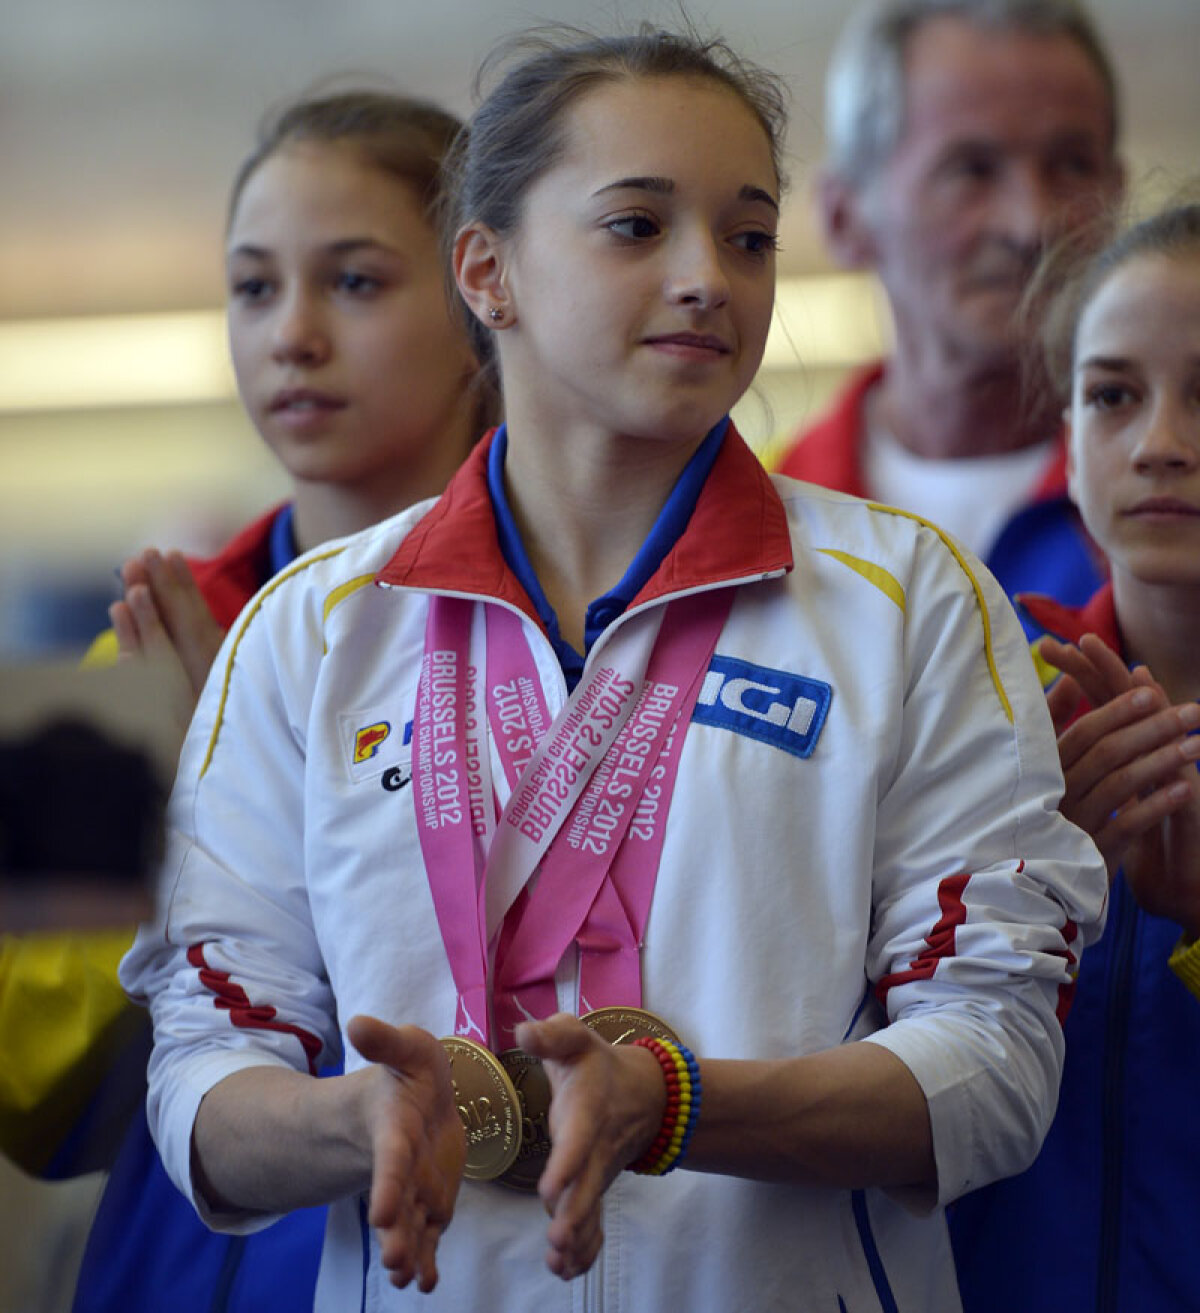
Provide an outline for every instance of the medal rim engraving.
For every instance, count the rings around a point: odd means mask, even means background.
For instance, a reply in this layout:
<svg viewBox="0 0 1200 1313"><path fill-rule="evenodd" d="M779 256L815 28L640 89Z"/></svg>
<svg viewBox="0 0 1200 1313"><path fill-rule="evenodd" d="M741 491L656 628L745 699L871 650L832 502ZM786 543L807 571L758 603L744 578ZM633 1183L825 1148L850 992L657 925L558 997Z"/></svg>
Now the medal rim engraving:
<svg viewBox="0 0 1200 1313"><path fill-rule="evenodd" d="M457 1108L463 1100L463 1089L470 1096L491 1095L499 1101L497 1117L501 1129L499 1134L473 1144L468 1133L464 1177L479 1181L494 1180L508 1170L516 1159L521 1145L521 1103L507 1071L495 1054L475 1041L458 1036L447 1036L440 1040L450 1062L451 1076ZM471 1071L476 1077L474 1084L464 1085L455 1076L455 1058L465 1059L469 1066L460 1067L460 1071Z"/></svg>
<svg viewBox="0 0 1200 1313"><path fill-rule="evenodd" d="M641 1007L620 1005L611 1005L592 1010L579 1019L611 1044L628 1043L642 1036L668 1040L680 1045L683 1041L670 1025L657 1015ZM611 1037L614 1029L618 1030L616 1037Z"/></svg>

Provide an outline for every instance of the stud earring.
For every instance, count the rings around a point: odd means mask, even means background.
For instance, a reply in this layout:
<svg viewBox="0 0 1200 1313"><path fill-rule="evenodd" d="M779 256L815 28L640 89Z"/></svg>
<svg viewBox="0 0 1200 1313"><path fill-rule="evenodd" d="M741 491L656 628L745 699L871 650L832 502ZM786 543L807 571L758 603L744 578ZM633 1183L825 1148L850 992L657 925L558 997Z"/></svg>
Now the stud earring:
<svg viewBox="0 0 1200 1313"><path fill-rule="evenodd" d="M497 324L503 320L505 313L504 309L499 306L493 306L489 308L488 314L491 321Z"/></svg>

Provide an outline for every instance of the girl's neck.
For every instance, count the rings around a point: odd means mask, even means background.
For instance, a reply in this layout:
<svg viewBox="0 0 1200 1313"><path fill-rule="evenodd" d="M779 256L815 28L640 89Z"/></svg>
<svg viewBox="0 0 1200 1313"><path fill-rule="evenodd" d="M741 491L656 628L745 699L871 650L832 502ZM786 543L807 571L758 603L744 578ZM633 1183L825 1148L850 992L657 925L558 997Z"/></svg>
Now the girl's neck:
<svg viewBox="0 0 1200 1313"><path fill-rule="evenodd" d="M375 470L358 482L293 481L294 531L298 550L303 552L332 539L359 532L423 500L440 494L468 453L474 440L482 434L476 432L478 421L472 404L469 414L464 410L442 434L426 439L420 448L420 458L398 461L387 471Z"/></svg>
<svg viewBox="0 0 1200 1313"><path fill-rule="evenodd" d="M1116 612L1127 656L1132 662L1145 664L1174 703L1200 698L1200 589L1183 585L1148 585L1114 571L1113 581Z"/></svg>
<svg viewBox="0 0 1200 1313"><path fill-rule="evenodd" d="M678 478L705 435L687 443L580 434L556 436L551 445L510 420L504 482L512 512L539 583L558 618L561 635L581 651L587 605L617 584L651 531Z"/></svg>

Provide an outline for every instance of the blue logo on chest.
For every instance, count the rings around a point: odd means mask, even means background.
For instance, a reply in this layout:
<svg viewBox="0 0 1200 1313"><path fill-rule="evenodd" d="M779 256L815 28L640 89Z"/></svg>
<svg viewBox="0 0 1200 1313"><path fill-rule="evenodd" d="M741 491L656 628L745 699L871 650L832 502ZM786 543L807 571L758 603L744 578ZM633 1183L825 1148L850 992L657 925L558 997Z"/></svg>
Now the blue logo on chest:
<svg viewBox="0 0 1200 1313"><path fill-rule="evenodd" d="M692 721L731 730L782 749L802 759L811 756L824 724L833 695L829 684L785 672L760 667L735 659L714 654L692 715Z"/></svg>

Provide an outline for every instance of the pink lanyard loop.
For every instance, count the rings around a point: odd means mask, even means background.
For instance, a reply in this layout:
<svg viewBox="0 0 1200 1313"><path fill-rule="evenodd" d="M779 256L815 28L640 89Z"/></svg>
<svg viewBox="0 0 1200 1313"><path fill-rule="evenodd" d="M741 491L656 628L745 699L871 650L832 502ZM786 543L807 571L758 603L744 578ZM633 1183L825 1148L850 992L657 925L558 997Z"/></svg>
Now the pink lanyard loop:
<svg viewBox="0 0 1200 1313"><path fill-rule="evenodd" d="M554 971L573 941L580 944L581 997L589 1007L641 1003L639 948L656 881L668 809L688 719L732 602L732 589L697 594L627 619L605 644L606 663L590 671L549 726L533 658L516 615L494 604L485 605L488 724L510 794L491 836L473 818L476 806L454 806L455 798L478 799L489 751L481 717L474 716L468 662L473 604L458 599L432 598L414 727L414 794L420 839L435 905L459 995L457 1034L482 1033L508 1048L516 1021L555 1011ZM495 1026L487 1024L489 992L495 1009ZM488 989L489 950L493 965L492 987Z"/></svg>

